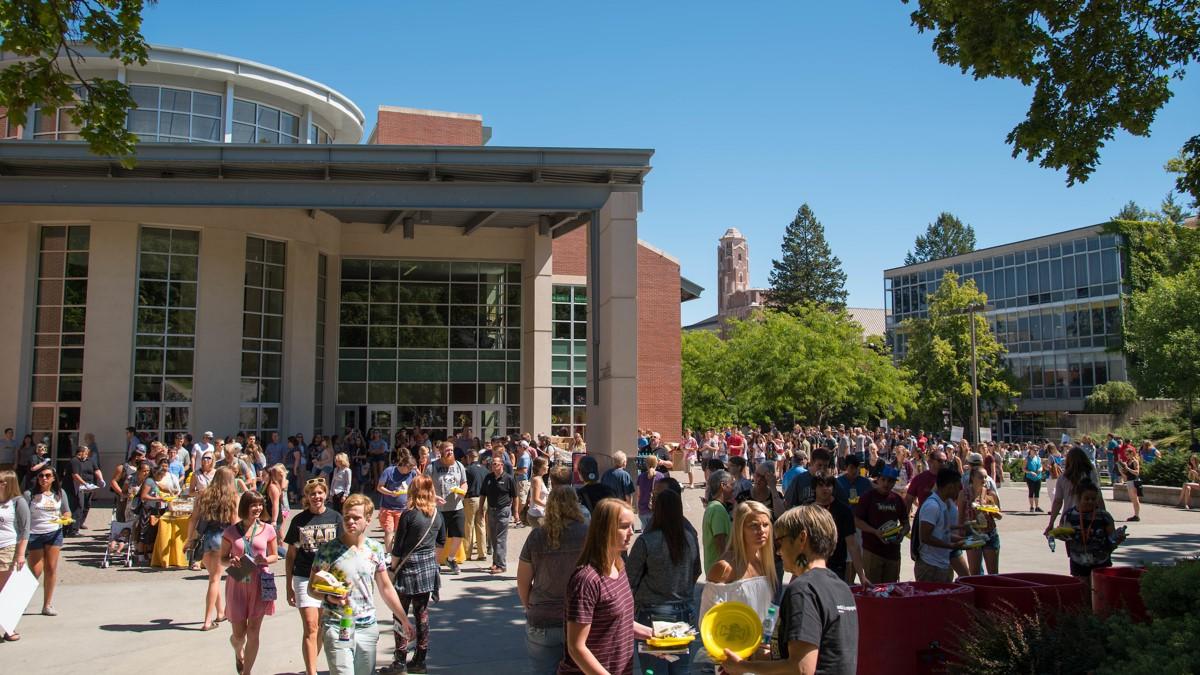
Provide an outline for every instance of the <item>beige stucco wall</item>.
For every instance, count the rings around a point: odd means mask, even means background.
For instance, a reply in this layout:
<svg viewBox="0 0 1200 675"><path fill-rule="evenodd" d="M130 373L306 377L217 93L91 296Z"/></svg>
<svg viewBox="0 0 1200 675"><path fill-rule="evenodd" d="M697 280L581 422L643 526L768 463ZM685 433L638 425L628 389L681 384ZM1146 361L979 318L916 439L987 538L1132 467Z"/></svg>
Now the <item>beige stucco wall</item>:
<svg viewBox="0 0 1200 675"><path fill-rule="evenodd" d="M284 379L281 399L281 432L311 434L314 400L317 255L328 255L328 311L326 319L325 427L333 432L336 386L339 256L361 257L482 260L523 263L526 277L536 270L531 286L544 295L542 312L530 310L528 293L522 320L544 325L544 333L523 340L522 357L527 363L543 358L546 367L523 370L523 412L522 427L541 430L549 429L549 352L550 238L536 236L536 228L505 230L484 228L466 237L456 228L417 226L414 239L404 239L399 228L384 236L379 225L343 224L324 213L293 209L6 207L0 212L0 297L0 310L11 328L0 340L0 380L12 384L0 389L0 427L11 424L22 434L28 427L28 405L36 265L37 223L66 222L92 225L82 431L91 431L108 454L124 447L124 429L129 419L139 226L201 228L192 432L233 433L239 424L240 359L246 235L288 241L286 274Z"/></svg>

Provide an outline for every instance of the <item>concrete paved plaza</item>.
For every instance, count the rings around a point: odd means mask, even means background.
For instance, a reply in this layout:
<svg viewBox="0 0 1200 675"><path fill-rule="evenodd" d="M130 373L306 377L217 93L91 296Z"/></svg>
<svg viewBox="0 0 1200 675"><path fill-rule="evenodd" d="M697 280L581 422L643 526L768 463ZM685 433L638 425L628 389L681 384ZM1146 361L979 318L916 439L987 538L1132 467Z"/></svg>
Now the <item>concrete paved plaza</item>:
<svg viewBox="0 0 1200 675"><path fill-rule="evenodd" d="M198 673L233 672L228 624L208 633L200 632L206 574L183 570L99 569L110 510L102 506L92 511L84 535L66 542L55 601L60 616L46 618L37 613L42 604L39 590L20 626L21 641L0 644L0 670L7 672L145 672ZM485 574L486 563L468 562L461 577L444 577L441 602L431 608L430 672L507 674L525 673L523 616L515 590L516 559L529 530L523 528L509 533L509 575L498 579ZM1147 562L1200 552L1200 513L1149 505L1142 508L1142 523L1130 523L1130 539L1115 555L1117 565ZM1001 570L1066 573L1067 562L1063 547L1051 554L1041 533L1047 517L1012 510L1026 507L1024 486L1002 487L1003 504ZM275 615L264 620L257 673L291 673L304 671L299 650L300 628L298 613L280 599ZM685 491L686 516L699 528L701 512L700 490ZM1120 522L1133 513L1128 502L1109 502L1114 517ZM390 662L391 638L385 634L380 641L380 664ZM912 579L912 563L906 559L902 578ZM282 563L276 565L276 574L283 575Z"/></svg>

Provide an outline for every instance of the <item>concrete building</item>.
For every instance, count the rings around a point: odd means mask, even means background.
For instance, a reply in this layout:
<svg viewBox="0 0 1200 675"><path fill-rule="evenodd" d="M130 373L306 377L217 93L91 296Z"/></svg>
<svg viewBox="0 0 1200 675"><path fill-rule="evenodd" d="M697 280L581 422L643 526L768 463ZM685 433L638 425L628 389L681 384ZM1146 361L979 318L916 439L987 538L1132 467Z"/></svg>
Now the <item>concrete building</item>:
<svg viewBox="0 0 1200 675"><path fill-rule="evenodd" d="M927 316L927 298L935 292L947 270L959 275L961 283L971 279L988 297L987 318L997 339L1008 349L1007 360L1023 391L1015 413L995 422L995 431L1005 438L1040 437L1046 427L1062 427L1061 414L1083 411L1085 398L1096 386L1112 380L1127 380L1127 366L1121 348L1122 296L1128 292L1128 272L1117 235L1105 233L1100 224L978 250L971 253L883 271L885 305L889 312L888 325L897 361L907 353L908 336L902 324L907 319Z"/></svg>
<svg viewBox="0 0 1200 675"><path fill-rule="evenodd" d="M637 426L650 426L672 434L679 428L679 301L697 297L702 289L679 277L679 261L637 239L637 220L651 150L487 147L491 132L480 116L381 106L368 144L360 144L366 117L352 101L326 85L262 64L194 50L152 47L147 65L125 67L87 49L82 76L114 78L129 84L139 107L129 112L129 126L142 140L134 169L90 154L64 110L32 110L25 128L13 128L0 110L0 244L0 310L11 326L0 346L0 421L50 440L58 457L68 457L81 432L94 432L108 462L121 454L127 424L156 437L175 432L341 433L346 427L392 431L420 424L440 437L468 425L478 434L585 431L591 450L601 455L632 447Z"/></svg>

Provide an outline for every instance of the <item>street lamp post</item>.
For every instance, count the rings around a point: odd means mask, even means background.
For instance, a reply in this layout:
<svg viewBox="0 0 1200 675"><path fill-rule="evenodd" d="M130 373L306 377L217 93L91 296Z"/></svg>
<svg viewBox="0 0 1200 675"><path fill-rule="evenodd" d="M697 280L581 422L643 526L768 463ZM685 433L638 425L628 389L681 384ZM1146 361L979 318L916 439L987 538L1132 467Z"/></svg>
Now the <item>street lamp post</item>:
<svg viewBox="0 0 1200 675"><path fill-rule="evenodd" d="M977 372L976 332L975 317L977 313L987 311L988 307L981 303L973 303L949 314L956 315L968 314L970 323L971 361L972 409L972 426L971 437L977 444L979 441L980 420L979 415L979 394Z"/></svg>

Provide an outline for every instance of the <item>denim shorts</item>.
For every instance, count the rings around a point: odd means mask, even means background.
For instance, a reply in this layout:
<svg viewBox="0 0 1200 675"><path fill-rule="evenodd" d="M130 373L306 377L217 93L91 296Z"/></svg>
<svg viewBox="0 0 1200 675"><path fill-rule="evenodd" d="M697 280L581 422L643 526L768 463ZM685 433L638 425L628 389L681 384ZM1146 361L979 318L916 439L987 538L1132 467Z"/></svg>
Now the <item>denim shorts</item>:
<svg viewBox="0 0 1200 675"><path fill-rule="evenodd" d="M50 533L42 534L30 534L27 547L27 551L33 551L42 550L48 546L62 547L63 543L63 529L61 527Z"/></svg>

